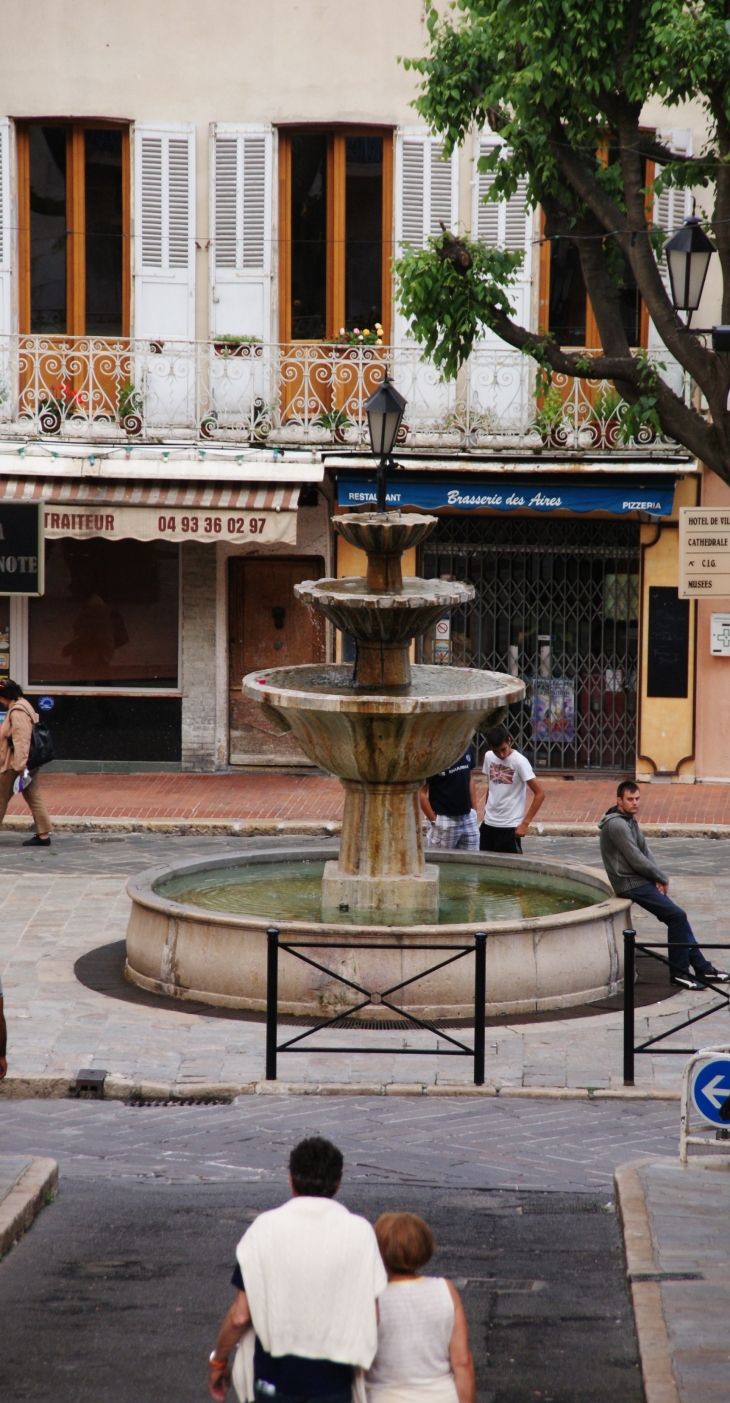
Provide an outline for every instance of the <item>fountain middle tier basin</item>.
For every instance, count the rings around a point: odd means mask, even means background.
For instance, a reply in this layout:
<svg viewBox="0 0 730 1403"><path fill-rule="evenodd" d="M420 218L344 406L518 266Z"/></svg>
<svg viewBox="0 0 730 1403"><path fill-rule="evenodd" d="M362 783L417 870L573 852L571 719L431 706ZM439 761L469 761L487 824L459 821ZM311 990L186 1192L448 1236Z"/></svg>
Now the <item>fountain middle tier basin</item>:
<svg viewBox="0 0 730 1403"><path fill-rule="evenodd" d="M512 676L473 669L419 665L413 666L410 684L393 692L364 691L353 685L351 664L310 665L253 672L243 678L243 694L266 705L282 729L291 729L307 755L324 769L346 780L383 784L417 782L453 764L465 751L477 726L491 722L508 704L523 698L526 684Z"/></svg>
<svg viewBox="0 0 730 1403"><path fill-rule="evenodd" d="M186 1000L260 1012L266 1008L267 927L275 923L283 941L315 940L335 948L302 952L377 995L447 957L447 952L410 949L413 945L458 946L472 943L476 930L488 932L486 1016L556 1009L608 997L620 987L622 972L622 934L630 902L614 896L604 876L591 868L482 853L432 853L441 872L438 918L420 925L400 912L341 913L338 920L319 919L323 865L337 853L332 844L200 860L141 873L127 884L133 905L127 933L127 977L145 989ZM279 963L279 1013L315 1018L348 1014L361 999L357 992L283 951ZM470 955L410 984L395 1001L419 1018L470 1018L473 1013L474 961ZM386 938L395 948L350 950L336 947L349 940L376 944ZM386 1009L367 1007L361 1017L392 1016Z"/></svg>

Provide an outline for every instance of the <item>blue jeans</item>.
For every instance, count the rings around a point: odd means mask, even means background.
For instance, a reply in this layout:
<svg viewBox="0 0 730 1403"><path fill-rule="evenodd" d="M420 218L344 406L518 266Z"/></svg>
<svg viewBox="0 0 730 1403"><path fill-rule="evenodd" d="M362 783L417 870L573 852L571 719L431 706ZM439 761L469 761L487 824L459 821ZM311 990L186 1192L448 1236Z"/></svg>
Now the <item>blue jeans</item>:
<svg viewBox="0 0 730 1403"><path fill-rule="evenodd" d="M709 972L713 967L706 959L699 948L684 910L678 906L666 895L660 892L652 882L647 882L623 894L651 914L668 927L668 939L670 943L676 942L680 943L669 950L668 955L674 970L689 974L690 964L698 974Z"/></svg>

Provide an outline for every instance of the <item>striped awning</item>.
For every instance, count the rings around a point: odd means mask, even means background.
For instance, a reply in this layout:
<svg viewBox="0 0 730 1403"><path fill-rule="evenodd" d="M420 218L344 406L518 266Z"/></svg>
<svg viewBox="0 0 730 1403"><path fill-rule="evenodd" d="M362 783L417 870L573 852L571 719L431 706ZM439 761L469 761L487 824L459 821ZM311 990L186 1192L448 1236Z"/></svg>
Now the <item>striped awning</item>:
<svg viewBox="0 0 730 1403"><path fill-rule="evenodd" d="M109 480L76 480L37 477L25 478L6 476L0 478L0 501L42 501L51 504L72 504L94 506L141 507L206 511L296 511L301 484L253 483L238 485L207 483L134 483Z"/></svg>

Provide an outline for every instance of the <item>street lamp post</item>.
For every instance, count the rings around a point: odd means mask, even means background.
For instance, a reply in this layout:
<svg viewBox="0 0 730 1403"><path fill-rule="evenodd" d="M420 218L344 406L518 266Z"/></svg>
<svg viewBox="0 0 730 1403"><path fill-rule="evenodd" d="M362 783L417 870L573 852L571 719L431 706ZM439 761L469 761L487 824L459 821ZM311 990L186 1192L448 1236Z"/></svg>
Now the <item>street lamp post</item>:
<svg viewBox="0 0 730 1403"><path fill-rule="evenodd" d="M694 214L686 218L682 226L667 242L664 247L669 275L672 301L676 310L688 312L688 326L692 314L699 306L711 256L717 250L706 234L698 217Z"/></svg>
<svg viewBox="0 0 730 1403"><path fill-rule="evenodd" d="M373 454L378 457L377 478L377 512L386 513L386 481L387 467L392 461L392 452L403 417L406 401L392 383L386 370L383 381L364 404Z"/></svg>

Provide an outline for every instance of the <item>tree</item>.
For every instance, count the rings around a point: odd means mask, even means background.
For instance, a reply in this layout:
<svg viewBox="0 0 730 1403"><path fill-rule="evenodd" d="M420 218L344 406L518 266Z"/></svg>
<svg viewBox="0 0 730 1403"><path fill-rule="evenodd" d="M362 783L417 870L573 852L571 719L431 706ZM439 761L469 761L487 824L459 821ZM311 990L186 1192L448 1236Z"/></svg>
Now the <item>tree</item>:
<svg viewBox="0 0 730 1403"><path fill-rule="evenodd" d="M730 483L730 355L713 353L675 311L658 267L665 234L652 226L653 194L668 186L707 188L715 206L709 230L716 244L724 284L719 323L730 324L730 20L727 0L454 0L443 18L427 0L429 47L425 57L403 61L423 77L414 105L431 129L444 136L447 154L474 128L490 128L507 144L482 158L482 167L495 172L489 198L507 198L526 176L529 202L545 211L545 236L574 242L599 331L602 354L567 354L544 330L536 334L515 323L509 313L509 287L515 269L515 256L466 242L475 261L465 270L436 238L425 250L407 252L396 265L402 309L412 318L415 333L451 376L466 356L481 323L490 327L507 343L535 357L545 372L612 381L630 405L629 424L655 416L663 430ZM710 415L685 404L641 353L632 354L621 317L619 288L627 264L664 344L704 394ZM653 97L668 108L695 98L705 113L709 135L703 150L691 158L679 155L641 123L646 102ZM647 162L654 162L655 180L647 185Z"/></svg>

